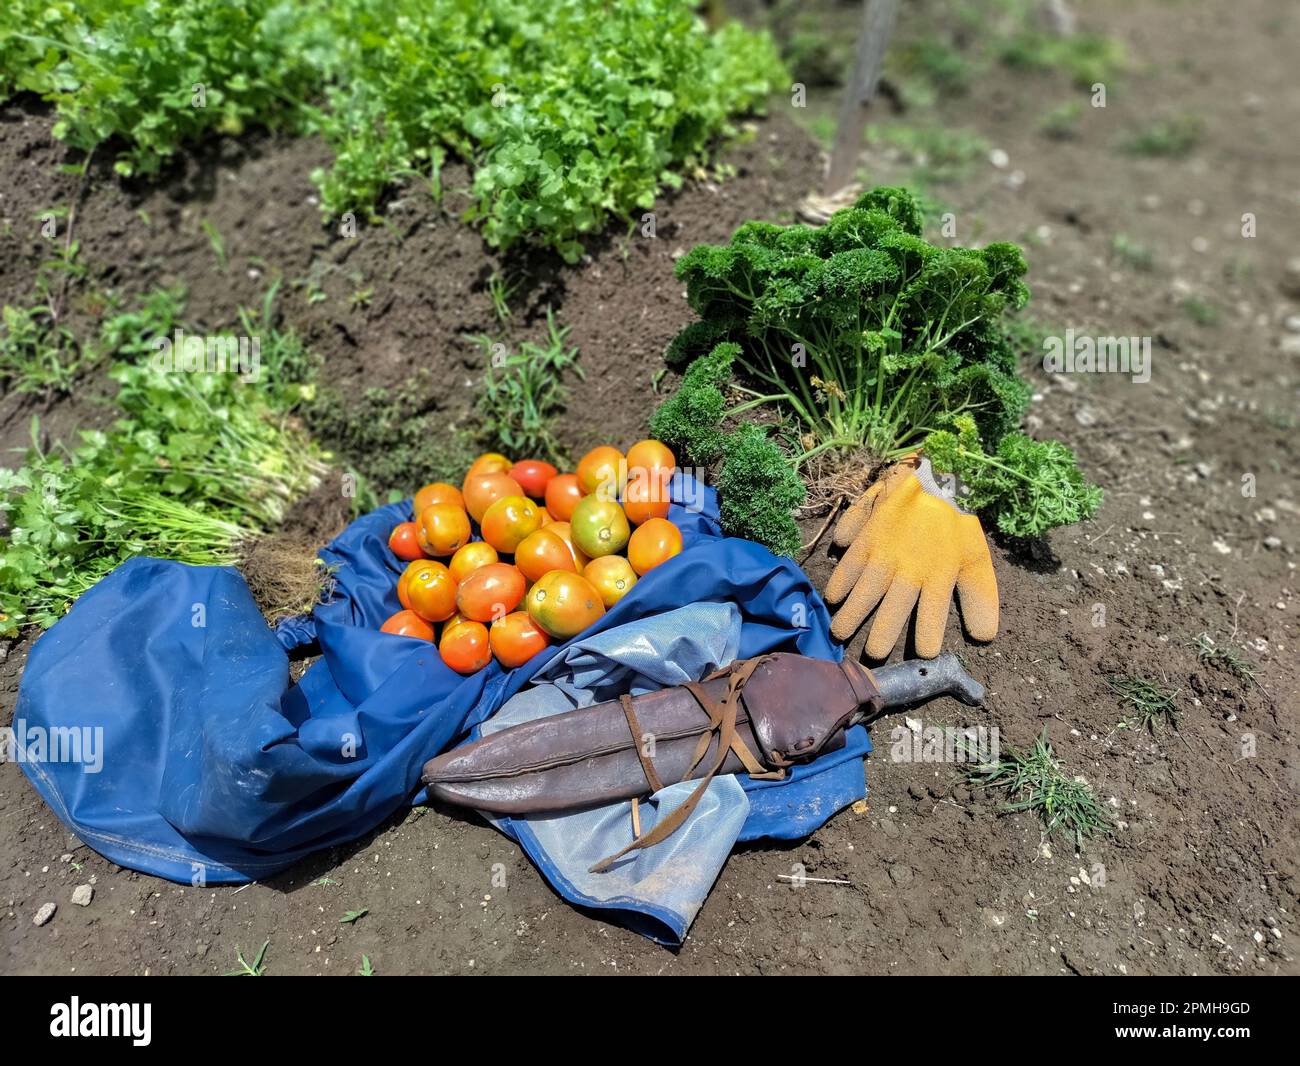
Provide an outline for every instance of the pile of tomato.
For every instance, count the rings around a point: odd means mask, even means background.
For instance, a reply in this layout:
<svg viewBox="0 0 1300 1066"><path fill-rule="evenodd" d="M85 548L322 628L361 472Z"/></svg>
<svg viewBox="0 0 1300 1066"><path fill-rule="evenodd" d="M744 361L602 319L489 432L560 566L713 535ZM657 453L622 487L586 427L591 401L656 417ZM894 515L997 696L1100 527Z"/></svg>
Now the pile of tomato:
<svg viewBox="0 0 1300 1066"><path fill-rule="evenodd" d="M407 564L396 585L402 609L382 623L382 632L436 642L443 661L456 672L469 674L486 667L494 656L505 668L519 667L552 643L579 635L629 592L639 577L682 550L682 531L668 519L669 482L677 464L672 451L659 441L643 440L624 453L606 444L584 455L575 472L561 473L548 462L529 458L515 462L496 452L476 458L460 487L440 481L425 486L414 495L414 519L397 524L389 537L389 548Z"/></svg>

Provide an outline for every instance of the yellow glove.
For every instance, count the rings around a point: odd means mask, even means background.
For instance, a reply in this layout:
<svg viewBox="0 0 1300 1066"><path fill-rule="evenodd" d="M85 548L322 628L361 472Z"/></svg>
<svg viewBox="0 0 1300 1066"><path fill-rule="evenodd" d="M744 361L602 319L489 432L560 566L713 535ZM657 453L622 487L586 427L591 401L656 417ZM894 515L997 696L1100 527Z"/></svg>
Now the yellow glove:
<svg viewBox="0 0 1300 1066"><path fill-rule="evenodd" d="M955 586L968 632L976 640L990 640L997 634L999 609L996 579L986 541L978 517L959 510L952 496L935 483L929 460L911 457L891 467L845 514L835 530L834 543L848 547L826 586L825 597L830 603L845 601L833 619L831 630L836 638L846 641L879 603L866 647L869 657L883 660L891 652L919 599L915 637L917 655L932 659L940 652L949 603Z"/></svg>

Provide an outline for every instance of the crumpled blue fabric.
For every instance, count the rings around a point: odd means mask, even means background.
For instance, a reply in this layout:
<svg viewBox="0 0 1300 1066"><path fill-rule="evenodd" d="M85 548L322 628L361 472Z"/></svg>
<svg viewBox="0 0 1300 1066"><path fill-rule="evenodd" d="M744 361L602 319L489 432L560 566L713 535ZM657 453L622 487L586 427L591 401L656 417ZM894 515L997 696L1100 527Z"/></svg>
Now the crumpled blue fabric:
<svg viewBox="0 0 1300 1066"><path fill-rule="evenodd" d="M307 618L268 628L237 571L136 557L115 569L34 644L22 681L14 719L13 754L43 798L76 835L115 863L184 883L229 883L269 877L312 852L357 838L406 804L425 799L418 777L424 761L462 740L565 649L558 645L515 671L494 664L467 678L450 671L429 643L379 633L380 623L399 608L394 587L402 566L386 546L391 526L410 517L410 501L380 508L355 520L319 554L335 572L336 595ZM838 660L825 607L802 570L753 543L720 535L715 494L679 472L673 481L672 519L683 529L684 551L648 574L582 638L696 602L735 604L742 617L737 657L781 649ZM803 836L863 791L864 730L846 748L797 771L789 782L749 790L750 810L739 839ZM42 736L97 738L101 764L51 758ZM289 652L320 654L296 685L289 682ZM703 500L696 510L680 506L689 497Z"/></svg>

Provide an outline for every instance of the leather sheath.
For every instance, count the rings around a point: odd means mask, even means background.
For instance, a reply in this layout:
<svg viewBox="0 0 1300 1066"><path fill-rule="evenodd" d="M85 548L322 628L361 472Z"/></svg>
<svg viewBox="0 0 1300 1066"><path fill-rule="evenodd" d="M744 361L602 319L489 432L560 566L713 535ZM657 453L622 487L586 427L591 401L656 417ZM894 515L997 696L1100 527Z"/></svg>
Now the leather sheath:
<svg viewBox="0 0 1300 1066"><path fill-rule="evenodd" d="M703 700L688 686L670 687L625 700L602 703L511 727L429 760L422 777L435 797L491 813L520 815L580 808L649 796L664 785L706 777L717 760L721 733L705 706L727 705L728 692L734 687L735 737L752 758L741 760L732 743L718 773L753 773L756 767L777 778L789 767L843 747L846 727L881 708L882 698L871 672L854 662L837 663L793 654L778 653L738 662L698 684ZM750 671L739 686L730 682L733 671Z"/></svg>

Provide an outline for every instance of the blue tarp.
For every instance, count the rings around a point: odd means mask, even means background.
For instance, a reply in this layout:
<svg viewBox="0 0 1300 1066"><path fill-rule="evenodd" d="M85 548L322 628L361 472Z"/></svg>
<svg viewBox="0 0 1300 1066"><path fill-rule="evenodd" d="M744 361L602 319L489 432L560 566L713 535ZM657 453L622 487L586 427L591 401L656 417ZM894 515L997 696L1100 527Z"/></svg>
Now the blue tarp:
<svg viewBox="0 0 1300 1066"><path fill-rule="evenodd" d="M140 558L125 562L89 592L34 646L22 680L14 725L14 754L44 799L79 838L116 863L183 883L229 883L268 877L314 851L360 837L405 804L423 801L419 772L425 760L461 741L562 650L557 646L512 672L495 664L467 678L445 667L432 644L379 633L381 621L399 608L394 587L402 565L386 547L391 526L411 515L407 502L380 508L356 520L319 554L336 572L337 594L310 615L269 629L237 571ZM674 500L702 496L703 508L688 510L675 503L669 516L683 528L684 552L649 573L584 636L696 602L734 603L740 610L739 658L782 649L838 660L825 607L800 568L751 542L720 536L715 495L678 475L673 482ZM751 805L739 839L802 837L865 792L860 756L869 748L860 728L848 747L798 771L788 783L744 781ZM290 685L288 652L320 651L299 682Z"/></svg>

